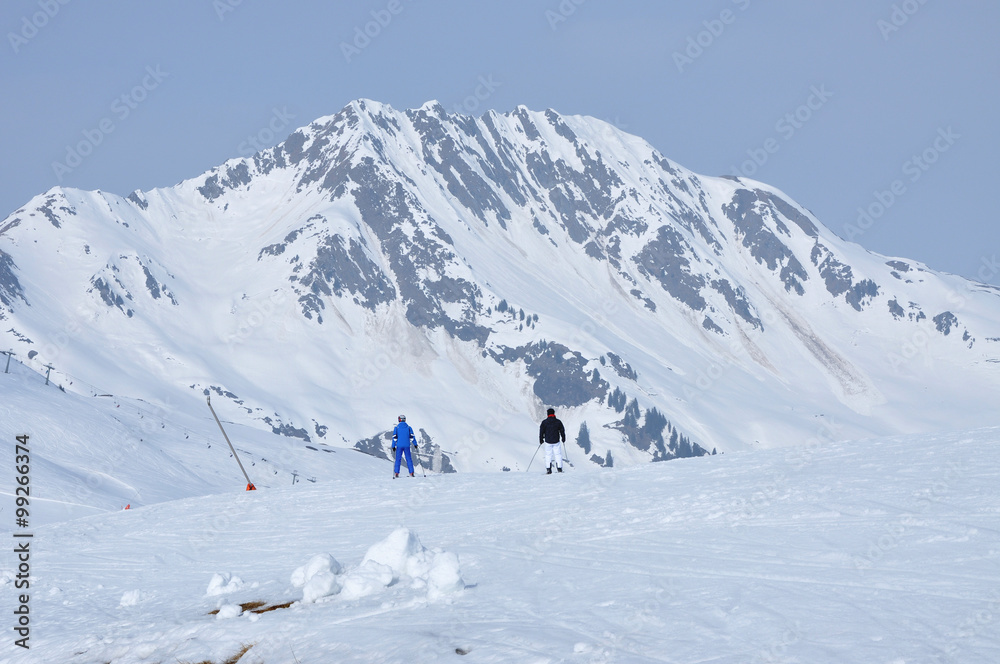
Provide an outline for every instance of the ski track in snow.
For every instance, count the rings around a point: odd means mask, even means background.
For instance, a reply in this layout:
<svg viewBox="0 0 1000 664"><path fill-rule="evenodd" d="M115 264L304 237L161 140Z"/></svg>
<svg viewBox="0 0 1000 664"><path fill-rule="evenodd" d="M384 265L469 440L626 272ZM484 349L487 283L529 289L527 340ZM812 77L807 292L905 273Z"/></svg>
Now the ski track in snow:
<svg viewBox="0 0 1000 664"><path fill-rule="evenodd" d="M453 661L463 649L465 662L659 662L731 664L807 661L811 664L951 662L993 664L1000 660L1000 452L997 428L968 433L866 440L798 450L771 450L550 476L534 473L464 474L393 481L379 464L352 477L285 488L181 499L39 527L33 541L31 597L31 651L13 647L10 633L0 649L2 662L128 663L222 662L245 644L254 644L241 663ZM332 554L349 572L359 567L367 549L401 525L413 531L425 547L459 555L465 589L432 601L426 588L405 579L350 601L336 594L305 605L289 574L319 552ZM295 602L289 608L221 620L208 613L222 605L252 601ZM205 596L209 582L216 573L237 575L244 583L229 595ZM14 558L7 547L0 570L5 598L13 595Z"/></svg>

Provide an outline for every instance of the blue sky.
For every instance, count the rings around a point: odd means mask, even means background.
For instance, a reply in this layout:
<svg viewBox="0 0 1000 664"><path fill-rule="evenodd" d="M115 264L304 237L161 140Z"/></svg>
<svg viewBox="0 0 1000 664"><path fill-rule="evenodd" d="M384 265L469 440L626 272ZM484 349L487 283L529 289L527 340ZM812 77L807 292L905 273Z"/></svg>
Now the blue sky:
<svg viewBox="0 0 1000 664"><path fill-rule="evenodd" d="M730 0L690 2L623 0L362 0L338 3L301 0L175 0L167 2L4 0L0 23L4 38L0 48L0 218L54 185L120 193L175 184L261 145L274 145L295 129L362 96L409 109L435 98L449 110L506 112L518 105L597 117L644 138L668 157L702 174L748 174L783 189L837 233L879 253L921 260L931 267L1000 285L1000 225L991 200L999 171L1000 3L984 0L844 0L837 2Z"/></svg>

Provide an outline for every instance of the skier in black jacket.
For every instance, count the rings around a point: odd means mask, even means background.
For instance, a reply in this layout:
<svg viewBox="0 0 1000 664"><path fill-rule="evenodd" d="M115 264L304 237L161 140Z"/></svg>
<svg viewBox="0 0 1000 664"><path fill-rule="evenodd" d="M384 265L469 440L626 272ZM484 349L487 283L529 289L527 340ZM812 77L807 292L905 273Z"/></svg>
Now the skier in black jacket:
<svg viewBox="0 0 1000 664"><path fill-rule="evenodd" d="M554 462L559 473L563 472L562 463L562 451L560 443L565 441L566 437L564 427L561 421L555 417L555 412L553 408L548 408L546 419L541 422L539 433L539 444L546 444L545 454L547 465L547 474L551 474Z"/></svg>

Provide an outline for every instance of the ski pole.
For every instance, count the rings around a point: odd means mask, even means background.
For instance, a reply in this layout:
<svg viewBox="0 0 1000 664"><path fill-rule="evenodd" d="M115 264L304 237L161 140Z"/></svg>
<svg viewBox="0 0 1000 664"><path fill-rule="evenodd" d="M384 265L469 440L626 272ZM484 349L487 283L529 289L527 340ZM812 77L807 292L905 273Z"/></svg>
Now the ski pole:
<svg viewBox="0 0 1000 664"><path fill-rule="evenodd" d="M538 444L540 445L536 448L535 452L530 460L525 472L529 472L531 464L532 463L536 455L537 457L537 453L541 448L541 444Z"/></svg>
<svg viewBox="0 0 1000 664"><path fill-rule="evenodd" d="M419 458L419 454L418 452L414 452L414 458L417 464L420 468L422 472L423 477L426 478L426 473L422 463Z"/></svg>

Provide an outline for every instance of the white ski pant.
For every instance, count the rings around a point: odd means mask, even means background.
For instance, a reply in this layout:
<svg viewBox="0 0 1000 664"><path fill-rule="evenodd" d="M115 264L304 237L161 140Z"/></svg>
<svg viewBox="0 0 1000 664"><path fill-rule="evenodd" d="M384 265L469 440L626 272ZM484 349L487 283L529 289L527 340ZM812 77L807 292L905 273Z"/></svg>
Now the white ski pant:
<svg viewBox="0 0 1000 664"><path fill-rule="evenodd" d="M560 443L555 444L543 443L545 450L546 465L551 468L554 463L557 468L562 468L563 461L562 454L562 447Z"/></svg>

